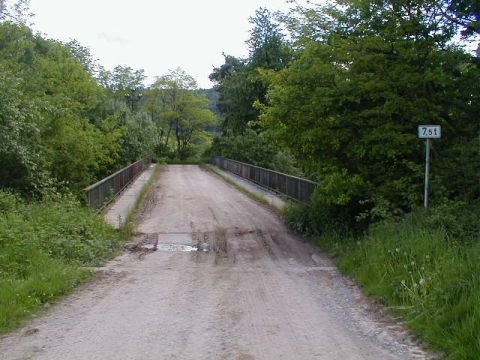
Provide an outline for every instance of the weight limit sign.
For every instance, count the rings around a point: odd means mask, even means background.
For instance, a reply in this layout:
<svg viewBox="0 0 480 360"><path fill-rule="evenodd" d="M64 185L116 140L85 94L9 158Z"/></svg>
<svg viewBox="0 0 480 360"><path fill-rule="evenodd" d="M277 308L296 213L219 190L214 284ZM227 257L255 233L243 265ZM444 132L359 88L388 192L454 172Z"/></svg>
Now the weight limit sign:
<svg viewBox="0 0 480 360"><path fill-rule="evenodd" d="M441 138L441 125L418 125L418 138L422 139L426 139L425 168L425 174L424 197L424 207L427 208L429 203L429 195L428 191L429 183L430 154L430 143L431 139L437 139Z"/></svg>

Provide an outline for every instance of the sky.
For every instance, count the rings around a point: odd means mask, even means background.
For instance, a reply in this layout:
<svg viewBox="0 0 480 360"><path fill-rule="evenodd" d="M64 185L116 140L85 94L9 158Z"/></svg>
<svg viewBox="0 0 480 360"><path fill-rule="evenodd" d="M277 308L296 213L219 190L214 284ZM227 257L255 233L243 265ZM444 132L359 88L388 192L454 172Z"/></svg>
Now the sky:
<svg viewBox="0 0 480 360"><path fill-rule="evenodd" d="M66 41L75 39L90 49L94 57L106 68L111 70L117 65L126 65L135 69L144 69L149 80L167 73L169 69L180 67L195 78L200 88L209 88L213 86L208 77L214 66L220 66L224 60L222 53L243 57L249 54L245 42L249 36L249 17L254 15L256 9L262 6L272 11L281 10L286 11L289 7L285 0L132 0L31 0L30 9L35 15L33 19L34 29L50 38Z"/></svg>

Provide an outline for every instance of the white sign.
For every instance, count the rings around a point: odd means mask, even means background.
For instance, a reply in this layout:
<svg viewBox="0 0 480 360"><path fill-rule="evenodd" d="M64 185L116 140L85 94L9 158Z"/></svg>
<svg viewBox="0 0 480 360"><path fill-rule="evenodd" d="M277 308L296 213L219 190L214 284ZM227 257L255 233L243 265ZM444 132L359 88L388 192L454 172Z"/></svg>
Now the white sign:
<svg viewBox="0 0 480 360"><path fill-rule="evenodd" d="M432 138L440 138L441 136L441 126L439 125L419 125L418 128L418 138L423 138L427 139Z"/></svg>

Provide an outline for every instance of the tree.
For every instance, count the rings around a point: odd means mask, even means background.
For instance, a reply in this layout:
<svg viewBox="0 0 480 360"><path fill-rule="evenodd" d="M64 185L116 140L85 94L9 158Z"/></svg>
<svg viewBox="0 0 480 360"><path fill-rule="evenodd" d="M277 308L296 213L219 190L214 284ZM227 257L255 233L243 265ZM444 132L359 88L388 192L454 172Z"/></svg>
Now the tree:
<svg viewBox="0 0 480 360"><path fill-rule="evenodd" d="M30 0L20 0L12 1L12 4L10 4L5 0L0 0L0 21L9 21L14 23L18 25L22 25L26 26L30 24L29 20L34 16L30 11Z"/></svg>
<svg viewBox="0 0 480 360"><path fill-rule="evenodd" d="M70 49L72 54L84 67L91 75L95 77L99 71L98 66L97 59L95 59L91 53L90 49L82 45L81 43L74 39L70 41L66 44Z"/></svg>
<svg viewBox="0 0 480 360"><path fill-rule="evenodd" d="M251 67L255 69L258 68L264 68L274 70L280 70L286 66L290 60L291 56L291 52L289 47L286 43L279 24L273 20L273 15L267 8L260 8L255 11L255 16L249 18L249 20L253 27L250 31L250 37L247 41L250 53L249 58Z"/></svg>
<svg viewBox="0 0 480 360"><path fill-rule="evenodd" d="M289 26L300 24L296 60L279 73L263 72L264 80L270 83L267 106L263 107L262 121L272 141L291 150L304 169L323 184L317 192L317 200L325 208L338 213L340 208L350 225L357 219L373 219L391 213L407 211L420 202L422 179L423 143L416 139L415 130L418 124L437 123L447 129L442 140L434 145L434 158L442 158L458 137L472 143L478 130L478 122L475 115L479 105L478 92L471 78L478 76L478 69L470 56L448 45L455 33L440 20L434 1L342 1L336 8L328 7L301 12L300 16L309 15L301 21L293 18ZM470 198L479 193L478 186L468 187L471 183L467 179L460 188L467 189L461 196ZM436 187L444 175L437 172Z"/></svg>
<svg viewBox="0 0 480 360"><path fill-rule="evenodd" d="M56 41L43 39L40 35L34 35L26 25L3 21L0 25L0 75L2 79L0 101L2 110L0 125L1 130L0 161L2 165L2 178L0 186L14 189L30 195L41 196L55 186L65 187L80 194L81 189L112 169L118 161L119 140L123 130L116 127L116 118L103 113L104 91L98 84L82 63L72 54L71 47Z"/></svg>
<svg viewBox="0 0 480 360"><path fill-rule="evenodd" d="M27 99L21 90L18 79L0 64L0 107L2 110L0 113L0 187L7 188L29 192L42 188L42 183L45 179L45 170L39 160L40 150L37 144L39 137L39 130L33 121L36 113L33 103Z"/></svg>
<svg viewBox="0 0 480 360"><path fill-rule="evenodd" d="M122 66L117 66L110 72L102 68L99 69L99 74L97 79L100 84L104 85L107 91L107 94L113 98L115 111L121 102L125 102L131 110L133 112L136 108L143 95L145 74L143 69L135 70L128 66Z"/></svg>
<svg viewBox="0 0 480 360"><path fill-rule="evenodd" d="M149 90L154 92L147 103L151 113L158 110L158 120L156 123L159 130L160 137L164 142L162 148L164 150L168 149L170 136L174 136L176 145L176 153L181 158L185 158L189 156L193 144L198 141L206 141L207 128L216 122L215 116L209 108L209 102L205 95L198 94L196 81L181 68L172 70L167 74L158 78Z"/></svg>
<svg viewBox="0 0 480 360"><path fill-rule="evenodd" d="M461 27L463 36L467 37L475 35L480 35L480 1L462 0L444 0L442 1L438 1L438 6L444 17L452 23Z"/></svg>
<svg viewBox="0 0 480 360"><path fill-rule="evenodd" d="M224 64L218 68L215 68L213 72L210 76L211 80L216 82L215 88L219 95L217 106L222 117L222 122L220 126L223 132L232 131L236 133L243 133L249 121L255 121L258 117L258 111L253 107L253 103L257 100L257 92L255 89L255 84L252 80L253 73L243 60L230 56L226 55Z"/></svg>
<svg viewBox="0 0 480 360"><path fill-rule="evenodd" d="M464 39L478 39L480 36L480 1L476 0L473 1L469 0L445 0L441 1L438 1L438 7L443 16L452 27L461 29L461 34ZM476 55L480 58L480 41L477 47Z"/></svg>
<svg viewBox="0 0 480 360"><path fill-rule="evenodd" d="M246 129L248 124L257 122L259 111L254 106L255 101L265 101L266 87L259 78L257 69L262 68L276 71L285 67L290 60L291 54L278 23L273 19L273 15L266 8L259 8L251 19L252 29L247 44L249 48L249 58L244 60L224 54L225 63L212 72L210 79L216 83L215 88L219 94L218 109L223 118L221 128L224 133L231 131L235 133L242 133Z"/></svg>

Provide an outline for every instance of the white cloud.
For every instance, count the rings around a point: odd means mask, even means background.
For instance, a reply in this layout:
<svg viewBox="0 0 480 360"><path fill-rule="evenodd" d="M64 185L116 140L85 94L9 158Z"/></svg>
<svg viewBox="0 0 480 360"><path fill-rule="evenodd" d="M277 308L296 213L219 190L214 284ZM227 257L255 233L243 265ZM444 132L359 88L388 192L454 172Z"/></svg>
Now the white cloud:
<svg viewBox="0 0 480 360"><path fill-rule="evenodd" d="M113 34L112 34L105 32L101 32L103 33L99 33L97 36L99 40L104 41L108 43L116 43L124 45L128 44L130 41L124 37Z"/></svg>

